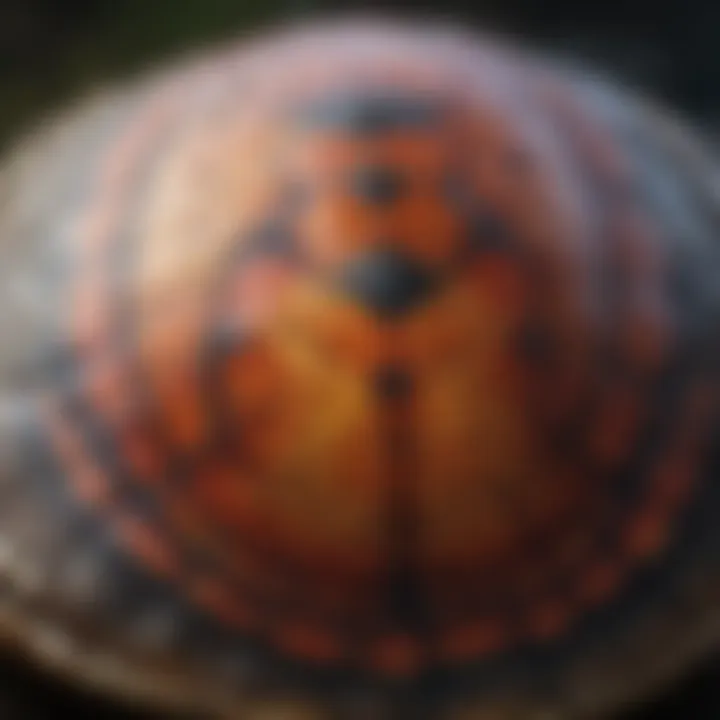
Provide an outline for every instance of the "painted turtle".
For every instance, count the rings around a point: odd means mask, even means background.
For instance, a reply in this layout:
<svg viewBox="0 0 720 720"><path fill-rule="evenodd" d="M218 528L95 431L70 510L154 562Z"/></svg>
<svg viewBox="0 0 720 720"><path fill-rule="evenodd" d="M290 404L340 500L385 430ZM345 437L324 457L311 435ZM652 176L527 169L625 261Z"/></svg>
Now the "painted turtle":
<svg viewBox="0 0 720 720"><path fill-rule="evenodd" d="M717 422L720 318L717 167L707 144L686 121L599 76L497 39L428 24L367 20L294 26L240 41L93 98L20 140L3 164L0 213L0 494L1 627L6 644L69 682L190 717L418 717L534 720L604 717L680 675L718 641Z"/></svg>

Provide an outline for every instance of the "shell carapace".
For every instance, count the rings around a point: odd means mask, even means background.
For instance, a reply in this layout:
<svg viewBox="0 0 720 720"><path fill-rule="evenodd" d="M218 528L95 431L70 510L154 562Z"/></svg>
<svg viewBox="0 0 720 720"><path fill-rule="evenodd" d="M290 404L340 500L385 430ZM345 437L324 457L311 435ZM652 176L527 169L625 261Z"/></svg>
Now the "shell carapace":
<svg viewBox="0 0 720 720"><path fill-rule="evenodd" d="M229 48L107 94L31 135L5 162L0 217L2 439L0 533L3 632L48 668L163 707L255 717L282 702L288 717L407 717L571 718L611 711L675 676L717 639L714 456L718 401L718 190L716 168L696 130L609 82L485 37L428 27L372 23L294 28Z"/></svg>

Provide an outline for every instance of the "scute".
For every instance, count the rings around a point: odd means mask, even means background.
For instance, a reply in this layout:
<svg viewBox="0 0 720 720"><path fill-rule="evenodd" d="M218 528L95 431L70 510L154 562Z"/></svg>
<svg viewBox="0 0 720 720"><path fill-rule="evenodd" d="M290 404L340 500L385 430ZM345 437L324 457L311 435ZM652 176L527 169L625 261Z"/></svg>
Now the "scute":
<svg viewBox="0 0 720 720"><path fill-rule="evenodd" d="M380 22L298 28L218 52L76 109L63 124L32 136L5 162L0 209L0 329L10 341L0 357L0 566L5 600L0 626L20 648L71 677L162 707L230 715L290 698L299 712L321 717L370 702L382 716L415 717L422 707L441 717L580 717L643 697L664 677L675 677L716 641L716 441L718 405L718 180L715 162L694 130L618 87L481 36ZM671 645L676 662L659 662Z"/></svg>

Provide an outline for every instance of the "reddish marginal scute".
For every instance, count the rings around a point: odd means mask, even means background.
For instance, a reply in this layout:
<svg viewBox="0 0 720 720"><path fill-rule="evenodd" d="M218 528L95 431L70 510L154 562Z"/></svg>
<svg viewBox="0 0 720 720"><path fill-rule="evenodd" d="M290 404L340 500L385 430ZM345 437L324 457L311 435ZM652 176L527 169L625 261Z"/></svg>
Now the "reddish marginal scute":
<svg viewBox="0 0 720 720"><path fill-rule="evenodd" d="M395 678L413 676L425 665L423 644L415 637L401 634L391 634L386 636L381 636L373 645L370 650L370 661L372 669L383 675Z"/></svg>
<svg viewBox="0 0 720 720"><path fill-rule="evenodd" d="M336 636L326 630L310 627L306 624L295 622L274 629L275 641L279 647L293 655L309 658L318 663L335 663L345 659L345 651Z"/></svg>
<svg viewBox="0 0 720 720"><path fill-rule="evenodd" d="M215 467L203 467L188 481L187 494L183 507L190 505L200 509L208 518L213 518L219 527L231 529L240 524L250 524L252 520L256 503L257 491L250 479L242 476L226 467L217 466Z"/></svg>
<svg viewBox="0 0 720 720"><path fill-rule="evenodd" d="M637 558L641 558L655 555L667 542L669 528L668 523L672 518L666 516L670 513L663 512L663 509L651 506L642 511L640 515L633 520L628 530L628 536L626 540L628 553Z"/></svg>
<svg viewBox="0 0 720 720"><path fill-rule="evenodd" d="M121 451L132 472L140 481L144 480L151 482L163 472L163 459L142 428L131 427L123 429L119 434Z"/></svg>
<svg viewBox="0 0 720 720"><path fill-rule="evenodd" d="M190 587L184 589L190 594L191 598L198 602L202 607L206 607L224 623L233 628L250 629L254 628L258 620L258 616L254 609L248 604L243 602L230 594L224 586L216 580L208 577L195 580Z"/></svg>
<svg viewBox="0 0 720 720"><path fill-rule="evenodd" d="M571 618L574 608L568 606L567 602L555 600L545 603L539 602L537 607L530 617L530 632L537 638L541 640L554 637L560 634L566 627Z"/></svg>
<svg viewBox="0 0 720 720"><path fill-rule="evenodd" d="M706 453L710 441L714 410L712 401L707 395L713 396L712 389L705 383L699 382L689 388L685 397L683 423L660 458L652 474L653 484L644 505L625 528L624 537L626 551L630 557L643 559L657 555L659 551L670 543L680 509L688 503L700 470L699 463Z"/></svg>
<svg viewBox="0 0 720 720"><path fill-rule="evenodd" d="M581 573L577 594L582 603L588 606L604 603L615 594L628 569L622 565L618 559L609 559L599 559L592 561Z"/></svg>
<svg viewBox="0 0 720 720"><path fill-rule="evenodd" d="M304 80L302 63L268 67L274 84L256 97L233 95L242 65L224 67L215 96L196 75L181 93L145 99L105 156L96 193L82 212L79 266L65 323L83 381L60 391L50 431L76 499L106 519L134 560L216 621L299 662L361 668L387 678L413 678L435 663L458 665L502 655L520 646L553 643L624 592L633 576L657 559L671 542L701 478L705 448L696 443L713 421L691 404L669 418L658 442L646 443L668 414L659 399L668 371L680 368L664 229L648 207L629 192L634 162L612 128L583 106L570 82L509 64L502 73L510 93L497 93L498 64L477 64L446 49L436 57L421 44L372 57L349 45ZM82 406L81 418L64 412L65 401Z"/></svg>
<svg viewBox="0 0 720 720"><path fill-rule="evenodd" d="M502 650L513 638L513 631L497 618L492 618L487 620L469 625L464 625L447 633L443 639L441 645L444 660L452 663L470 661Z"/></svg>
<svg viewBox="0 0 720 720"><path fill-rule="evenodd" d="M628 387L626 382L625 386L610 389L607 396L601 404L599 412L590 431L589 448L594 463L608 467L619 467L631 456L640 436L643 426L643 416L647 414L647 396L635 387Z"/></svg>
<svg viewBox="0 0 720 720"><path fill-rule="evenodd" d="M52 417L48 418L52 442L68 470L68 477L75 493L82 501L92 506L102 507L109 502L110 494L110 486L103 470L96 465L86 455L74 432L68 428L62 417Z"/></svg>
<svg viewBox="0 0 720 720"><path fill-rule="evenodd" d="M145 563L161 576L170 576L176 572L176 560L172 551L165 540L156 531L141 520L130 515L126 514L116 520L116 527L135 556L142 558Z"/></svg>

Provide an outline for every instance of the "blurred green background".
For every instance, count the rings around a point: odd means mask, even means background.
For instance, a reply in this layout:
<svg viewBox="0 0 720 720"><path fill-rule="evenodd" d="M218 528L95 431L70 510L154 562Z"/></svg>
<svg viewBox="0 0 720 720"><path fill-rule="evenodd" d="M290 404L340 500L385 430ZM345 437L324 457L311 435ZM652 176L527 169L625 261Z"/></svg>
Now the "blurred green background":
<svg viewBox="0 0 720 720"><path fill-rule="evenodd" d="M714 0L600 2L559 0L447 0L431 3L330 2L321 0L0 0L0 147L32 117L91 86L140 70L157 60L171 58L175 53L295 17L353 10L431 13L467 24L501 29L534 44L572 52L609 67L709 123L720 119L720 3Z"/></svg>

